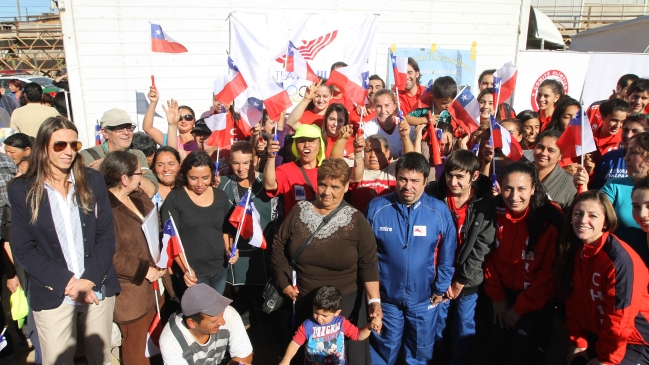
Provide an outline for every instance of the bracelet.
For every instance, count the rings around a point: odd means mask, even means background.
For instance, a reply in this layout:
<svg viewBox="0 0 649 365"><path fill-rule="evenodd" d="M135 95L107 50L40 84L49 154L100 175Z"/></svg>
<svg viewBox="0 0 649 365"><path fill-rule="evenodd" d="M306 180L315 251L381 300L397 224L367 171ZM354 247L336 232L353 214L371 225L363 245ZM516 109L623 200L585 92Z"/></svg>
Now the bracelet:
<svg viewBox="0 0 649 365"><path fill-rule="evenodd" d="M381 301L381 299L379 298L372 298L367 301L368 306L369 305L373 303L380 303Z"/></svg>

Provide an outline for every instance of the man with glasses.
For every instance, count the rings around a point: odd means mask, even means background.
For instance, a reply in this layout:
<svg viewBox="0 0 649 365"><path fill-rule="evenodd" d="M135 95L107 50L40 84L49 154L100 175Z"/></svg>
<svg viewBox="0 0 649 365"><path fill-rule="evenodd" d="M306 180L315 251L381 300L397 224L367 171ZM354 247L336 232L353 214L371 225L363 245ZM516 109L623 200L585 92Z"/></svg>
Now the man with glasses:
<svg viewBox="0 0 649 365"><path fill-rule="evenodd" d="M118 109L112 109L105 112L100 120L101 132L104 138L105 142L98 146L92 147L79 152L83 156L85 165L98 171L104 157L109 153L115 151L127 151L133 154L137 157L140 164L144 179L141 180L140 187L149 197L153 197L157 191L158 187L158 183L156 177L150 169L143 151L129 148L132 142L133 137L133 133L136 127L129 116L124 110Z"/></svg>

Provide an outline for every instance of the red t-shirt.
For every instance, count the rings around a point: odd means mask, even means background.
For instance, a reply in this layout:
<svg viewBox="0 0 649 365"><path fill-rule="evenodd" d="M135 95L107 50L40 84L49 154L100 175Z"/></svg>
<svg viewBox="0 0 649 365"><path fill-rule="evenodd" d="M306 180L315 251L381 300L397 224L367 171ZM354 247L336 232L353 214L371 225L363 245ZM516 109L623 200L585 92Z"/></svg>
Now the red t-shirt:
<svg viewBox="0 0 649 365"><path fill-rule="evenodd" d="M392 162L382 170L371 170L365 169L364 172L362 181L357 183L351 183L350 188L352 191L352 204L355 208L364 213L370 201L374 198L378 196L384 195L396 190L396 176L395 172L396 162Z"/></svg>
<svg viewBox="0 0 649 365"><path fill-rule="evenodd" d="M351 112L356 109L356 107L353 102L346 97L343 93L339 93L336 97L332 97L332 98L329 104L330 105L334 103L339 103L344 105L348 112L352 113Z"/></svg>
<svg viewBox="0 0 649 365"><path fill-rule="evenodd" d="M317 168L305 169L306 174L310 181L310 185L306 182L299 166L294 162L290 162L277 167L276 172L277 190L273 191L267 191L267 196L272 197L283 195L284 207L285 214L286 216L297 202L303 200L311 200L315 199L315 190L317 187Z"/></svg>
<svg viewBox="0 0 649 365"><path fill-rule="evenodd" d="M312 125L310 124L322 125L322 122L324 117L323 115L319 115L310 110L305 110L302 116L299 121L303 124L307 124Z"/></svg>
<svg viewBox="0 0 649 365"><path fill-rule="evenodd" d="M425 90L427 86L421 85L416 85L417 91L415 95L408 95L408 91L404 90L398 90L399 95L400 107L404 115L404 116L411 112L412 110L416 109L420 102L420 98L422 94Z"/></svg>
<svg viewBox="0 0 649 365"><path fill-rule="evenodd" d="M621 141L621 133L619 132L613 135L607 136L606 137L602 136L601 126L596 130L595 130L593 134L594 140L599 151L601 156L610 151L615 150L619 148Z"/></svg>
<svg viewBox="0 0 649 365"><path fill-rule="evenodd" d="M593 130L597 130L600 125L601 121L601 116L599 108L600 106L605 100L603 101L596 102L590 105L586 111L586 114Z"/></svg>
<svg viewBox="0 0 649 365"><path fill-rule="evenodd" d="M325 157L328 158L330 157L332 150L336 141L337 141L337 137L333 138L327 135L326 144ZM354 154L354 137L350 137L347 141L346 146L345 144L344 155L346 157Z"/></svg>
<svg viewBox="0 0 649 365"><path fill-rule="evenodd" d="M464 241L465 236L464 233L466 231L464 225L465 224L468 207L469 206L468 201L461 207L457 209L454 198L451 194L449 189L447 189L447 204L449 208L457 230L458 239L457 240L457 251L458 253ZM471 197L469 197L470 202Z"/></svg>

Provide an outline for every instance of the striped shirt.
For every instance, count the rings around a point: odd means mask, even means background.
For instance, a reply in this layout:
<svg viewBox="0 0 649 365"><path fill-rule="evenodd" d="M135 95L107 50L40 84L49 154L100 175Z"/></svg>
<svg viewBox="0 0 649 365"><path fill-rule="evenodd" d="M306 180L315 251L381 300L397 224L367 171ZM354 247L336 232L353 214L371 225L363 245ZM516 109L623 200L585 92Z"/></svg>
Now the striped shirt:
<svg viewBox="0 0 649 365"><path fill-rule="evenodd" d="M85 265L84 256L85 250L79 208L74 201L75 181L73 174L71 172L67 181L70 183L69 190L66 197L46 182L45 186L50 204L55 228L57 235L68 269L73 273L75 278L79 279L85 270ZM65 296L64 303L72 305L76 305L81 304L74 302L69 296Z"/></svg>

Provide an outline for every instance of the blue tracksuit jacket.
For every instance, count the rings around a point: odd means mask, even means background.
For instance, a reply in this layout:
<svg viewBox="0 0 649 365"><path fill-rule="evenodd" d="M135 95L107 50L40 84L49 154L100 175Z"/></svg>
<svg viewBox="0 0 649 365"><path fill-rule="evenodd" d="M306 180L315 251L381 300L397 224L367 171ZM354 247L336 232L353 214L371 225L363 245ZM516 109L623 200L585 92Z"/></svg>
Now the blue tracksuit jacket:
<svg viewBox="0 0 649 365"><path fill-rule="evenodd" d="M399 202L396 192L377 197L370 202L367 212L367 218L376 236L380 281L380 292L382 301L396 305L410 306L421 303L430 298L433 294L442 295L449 289L454 272L453 266L457 244L457 239L454 224L448 208L443 202L426 194L409 207Z"/></svg>

